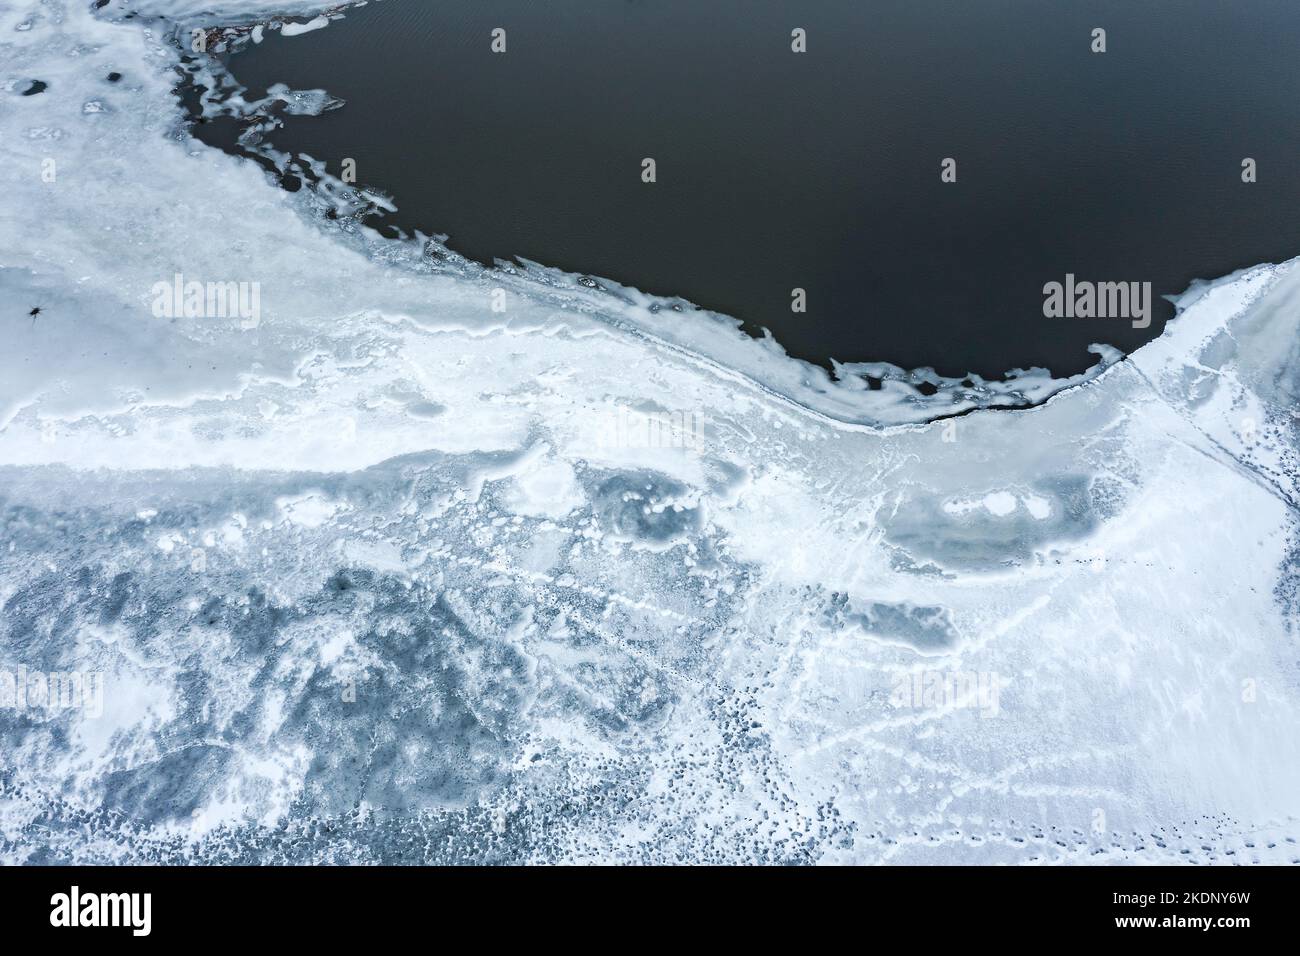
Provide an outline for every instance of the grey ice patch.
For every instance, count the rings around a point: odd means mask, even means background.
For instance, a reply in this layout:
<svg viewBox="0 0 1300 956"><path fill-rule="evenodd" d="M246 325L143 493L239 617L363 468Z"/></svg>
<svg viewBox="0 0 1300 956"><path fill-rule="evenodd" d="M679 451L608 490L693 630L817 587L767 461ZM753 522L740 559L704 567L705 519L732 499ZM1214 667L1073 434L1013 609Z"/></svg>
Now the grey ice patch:
<svg viewBox="0 0 1300 956"><path fill-rule="evenodd" d="M956 645L959 636L952 624L949 610L941 606L916 605L909 602L898 603L878 601L859 604L845 594L833 593L824 614L827 624L833 629L858 628L867 636L893 643L900 643L922 652L935 652L944 651Z"/></svg>
<svg viewBox="0 0 1300 956"><path fill-rule="evenodd" d="M997 514L981 507L955 514L943 509L944 499L927 494L908 497L885 521L887 543L905 550L913 559L928 560L950 569L989 570L1024 562L1053 542L1083 539L1101 523L1093 499L1090 476L1073 474L1055 476L1033 484L1034 493L1050 504L1046 517L1038 518L1020 504L1008 514Z"/></svg>
<svg viewBox="0 0 1300 956"><path fill-rule="evenodd" d="M594 510L603 530L617 538L658 548L665 548L699 531L704 523L698 497L684 484L650 471L628 471L608 478L599 484L591 496Z"/></svg>
<svg viewBox="0 0 1300 956"><path fill-rule="evenodd" d="M430 401L415 401L405 407L407 414L420 419L435 419L446 412L446 406Z"/></svg>
<svg viewBox="0 0 1300 956"><path fill-rule="evenodd" d="M705 468L709 492L713 499L723 505L731 505L736 503L750 482L750 473L746 466L720 458L708 458L703 463Z"/></svg>
<svg viewBox="0 0 1300 956"><path fill-rule="evenodd" d="M144 826L154 826L164 822L190 819L226 781L233 750L216 744L189 740L168 753L130 768L111 771L103 778L102 809L121 813Z"/></svg>

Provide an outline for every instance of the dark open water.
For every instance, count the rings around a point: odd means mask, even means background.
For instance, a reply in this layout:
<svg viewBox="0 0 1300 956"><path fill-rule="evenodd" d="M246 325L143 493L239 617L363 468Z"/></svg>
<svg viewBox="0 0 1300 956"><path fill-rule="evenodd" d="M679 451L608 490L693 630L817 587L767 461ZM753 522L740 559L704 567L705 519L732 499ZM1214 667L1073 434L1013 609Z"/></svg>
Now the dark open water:
<svg viewBox="0 0 1300 956"><path fill-rule="evenodd" d="M1065 375L1093 364L1086 345L1100 340L1130 351L1159 332L1172 309L1161 300L1150 330L1135 330L1123 319L1044 319L1042 286L1069 273L1096 281L1151 281L1157 296L1182 291L1191 280L1300 254L1300 5L1291 0L817 0L588 0L451 3L389 0L349 12L345 21L293 39L276 35L230 60L235 75L259 96L270 83L326 88L348 105L318 117L290 116L272 144L324 160L335 174L344 156L356 159L359 181L391 193L401 210L387 221L449 236L452 249L484 262L516 255L694 301L770 329L789 351L813 362L875 360L994 375L1016 366L1041 365ZM1242 158L1258 160L1258 183L1241 182ZM1107 29L1107 53L1090 52L1093 27ZM489 50L494 27L508 30L505 55ZM789 309L794 286L807 290L807 314ZM806 29L808 53L791 52L790 31ZM958 160L956 184L939 179L944 157ZM641 182L642 158L656 159L658 182Z"/></svg>

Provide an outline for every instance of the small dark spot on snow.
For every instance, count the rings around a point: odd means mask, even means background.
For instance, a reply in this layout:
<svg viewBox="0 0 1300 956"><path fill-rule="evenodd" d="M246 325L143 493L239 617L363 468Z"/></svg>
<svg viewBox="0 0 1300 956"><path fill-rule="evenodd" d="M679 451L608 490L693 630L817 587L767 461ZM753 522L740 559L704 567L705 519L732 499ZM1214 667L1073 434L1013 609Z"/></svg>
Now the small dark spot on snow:
<svg viewBox="0 0 1300 956"><path fill-rule="evenodd" d="M29 87L23 91L22 96L28 96L35 95L40 93L47 89L48 84L43 81L37 80L32 80Z"/></svg>
<svg viewBox="0 0 1300 956"><path fill-rule="evenodd" d="M118 72L114 71L109 73L106 78L108 82L116 83L121 80L122 74Z"/></svg>

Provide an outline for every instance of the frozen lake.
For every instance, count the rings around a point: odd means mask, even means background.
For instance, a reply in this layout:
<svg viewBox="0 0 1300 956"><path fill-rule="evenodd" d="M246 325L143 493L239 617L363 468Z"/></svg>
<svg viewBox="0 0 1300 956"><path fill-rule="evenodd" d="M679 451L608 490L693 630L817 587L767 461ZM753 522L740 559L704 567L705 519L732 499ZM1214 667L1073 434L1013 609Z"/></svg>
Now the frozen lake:
<svg viewBox="0 0 1300 956"><path fill-rule="evenodd" d="M231 61L235 76L259 97L270 84L324 89L347 104L319 117L290 116L269 141L282 150L310 154L337 175L345 158L355 159L358 183L387 191L399 208L386 222L450 236L449 247L481 262L517 256L669 295L767 327L791 353L811 361L877 361L989 376L1032 364L1070 375L1094 363L1086 346L1099 341L1129 352L1158 333L1173 310L1160 297L1241 267L1288 258L1299 246L1300 75L1294 56L1300 8L1284 0L1253 3L1250 17L1223 3L970 3L947 0L789 2L574 2L559 6L504 0L490 5L382 2L352 11L329 27L284 39L276 32ZM1148 329L1105 318L1045 319L1042 287L1069 274L1090 281L1150 282L1156 303ZM200 135L230 144L235 124L218 122ZM1257 182L1241 182L1244 158L1257 161ZM956 182L941 181L943 159L956 159ZM1106 52L1093 53L1093 28L1106 30ZM492 52L492 30L505 29L505 53ZM795 288L806 290L806 312L791 311ZM641 180L645 158L655 159L655 183ZM792 51L794 29L805 32L806 53Z"/></svg>

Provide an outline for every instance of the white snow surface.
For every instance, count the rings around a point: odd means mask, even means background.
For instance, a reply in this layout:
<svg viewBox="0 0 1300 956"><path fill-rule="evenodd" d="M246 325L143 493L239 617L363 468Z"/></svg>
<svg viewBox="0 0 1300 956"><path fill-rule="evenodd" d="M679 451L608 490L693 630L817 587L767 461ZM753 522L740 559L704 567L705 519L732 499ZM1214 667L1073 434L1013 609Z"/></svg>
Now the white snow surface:
<svg viewBox="0 0 1300 956"><path fill-rule="evenodd" d="M949 395L931 405L907 386L870 394L743 338L728 320L652 309L650 297L531 266L506 274L427 260L419 242L397 243L320 215L318 197L283 192L257 167L190 139L173 89L191 16L229 24L340 12L321 3L115 1L105 6L0 0L0 317L0 671L103 673L103 714L0 706L0 862L340 862L1291 863L1300 858L1300 701L1295 628L1300 269L1268 264L1189 289L1165 335L1095 376L1039 385L1030 411L984 410ZM260 286L260 319L155 316L151 288L175 277Z"/></svg>

